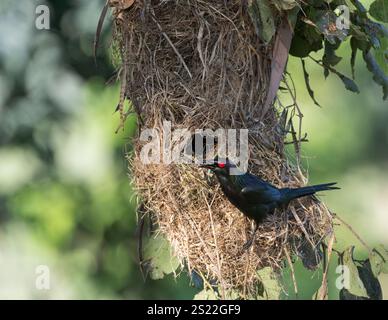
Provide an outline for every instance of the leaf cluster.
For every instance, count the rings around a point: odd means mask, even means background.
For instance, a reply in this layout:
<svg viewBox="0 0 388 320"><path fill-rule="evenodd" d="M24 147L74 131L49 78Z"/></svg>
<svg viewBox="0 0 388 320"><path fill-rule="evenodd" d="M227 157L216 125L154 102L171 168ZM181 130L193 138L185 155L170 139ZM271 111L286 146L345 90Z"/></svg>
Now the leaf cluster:
<svg viewBox="0 0 388 320"><path fill-rule="evenodd" d="M339 257L339 264L347 268L343 275L344 283L348 284L341 289L339 296L341 300L382 300L382 290L377 277L382 273L388 273L388 251L381 245L371 250L367 259L361 260L356 260L353 255L354 247L350 247L343 252Z"/></svg>
<svg viewBox="0 0 388 320"><path fill-rule="evenodd" d="M374 81L382 87L384 101L388 96L388 54L387 50L388 38L388 30L384 24L388 22L388 0L374 0L368 11L359 0L312 0L300 2L296 0L250 0L248 10L259 37L266 44L270 43L277 31L278 19L280 15L287 15L290 24L294 25L294 35L290 50L291 55L302 59L311 58L322 67L325 77L334 74L342 81L346 89L359 94L359 89L355 81L355 64L357 53L361 54L368 70L372 73ZM346 41L350 41L351 51L350 64L352 71L351 77L345 75L337 70L336 66L343 59L337 54L340 48ZM319 105L314 97L314 93L309 83L308 74L304 63L303 65L305 80L308 91L315 104ZM312 52L319 51L323 49L322 58L318 60L311 57Z"/></svg>

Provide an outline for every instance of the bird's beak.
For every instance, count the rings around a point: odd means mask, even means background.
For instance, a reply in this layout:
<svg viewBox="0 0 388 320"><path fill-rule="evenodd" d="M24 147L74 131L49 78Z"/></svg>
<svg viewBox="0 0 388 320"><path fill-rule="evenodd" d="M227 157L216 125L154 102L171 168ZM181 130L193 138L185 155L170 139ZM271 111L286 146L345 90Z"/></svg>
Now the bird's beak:
<svg viewBox="0 0 388 320"><path fill-rule="evenodd" d="M215 167L211 164L203 164L198 166L201 168L210 169L214 168Z"/></svg>

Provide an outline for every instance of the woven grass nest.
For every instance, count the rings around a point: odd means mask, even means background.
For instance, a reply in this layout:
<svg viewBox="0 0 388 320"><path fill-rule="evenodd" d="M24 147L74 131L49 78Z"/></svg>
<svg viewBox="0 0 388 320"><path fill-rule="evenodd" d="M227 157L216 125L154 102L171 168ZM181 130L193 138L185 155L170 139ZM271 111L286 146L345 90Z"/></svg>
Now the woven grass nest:
<svg viewBox="0 0 388 320"><path fill-rule="evenodd" d="M117 12L115 20L115 35L122 57L122 99L129 98L138 114L140 129L149 128L161 129L165 120L171 121L172 129L187 128L194 129L242 128L249 129L249 171L279 187L293 187L302 186L307 182L301 171L289 163L284 152L285 130L281 115L283 110L280 106L272 106L267 110L263 110L270 73L272 46L261 44L241 0L220 1L214 0L156 1L149 2L136 1L130 9ZM171 242L174 253L189 271L194 270L208 279L214 279L223 291L236 290L247 295L254 292L258 282L257 270L268 266L279 271L286 261L293 260L298 250L298 241L306 241L313 247L320 243L332 230L332 217L325 205L316 198L308 197L293 201L285 212L279 210L260 225L253 246L245 252L242 248L252 232L252 223L227 201L212 175L194 165L180 164L143 164L139 157L143 142L135 137L134 146L134 155L130 157L130 167L133 174L134 186L145 209L155 216L159 231Z"/></svg>

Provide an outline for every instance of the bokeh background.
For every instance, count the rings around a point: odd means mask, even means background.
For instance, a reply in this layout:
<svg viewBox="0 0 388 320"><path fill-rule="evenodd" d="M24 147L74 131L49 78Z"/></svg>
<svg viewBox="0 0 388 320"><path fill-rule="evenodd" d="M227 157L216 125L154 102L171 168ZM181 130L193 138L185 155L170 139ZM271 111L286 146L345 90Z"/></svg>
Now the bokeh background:
<svg viewBox="0 0 388 320"><path fill-rule="evenodd" d="M110 19L106 21L96 67L93 57L93 40L99 14L105 0L66 0L39 1L31 0L2 0L0 4L0 298L97 299L103 298L114 299L191 299L198 290L194 289L184 273L176 280L171 275L160 281L145 280L137 264L136 245L136 215L125 155L131 148L131 137L136 131L136 117L129 118L124 131L114 134L119 117L113 113L118 101L119 88L115 80L116 70L112 63ZM356 74L361 93L354 94L345 90L340 80L334 76L324 79L323 70L312 62L307 64L312 86L322 109L314 105L305 88L301 64L298 59L290 58L289 69L297 86L297 97L303 113L303 129L308 135L309 142L303 145L303 160L311 183L337 181L342 189L321 197L333 211L349 222L369 245L388 244L388 104L382 100L382 90L374 83L361 58L357 59ZM320 285L321 272L305 272L298 262L296 269L300 298L310 298ZM356 257L366 257L366 250L346 229L338 228L336 245L341 248L356 243ZM51 30L36 30L35 25L35 9L38 4L48 4L51 15ZM35 285L38 265L48 266L50 271L50 290L38 290ZM337 68L350 76L350 44L345 44L341 50L342 61ZM330 299L337 299L338 293L335 284L336 275L333 263L330 274ZM380 276L385 298L388 298L388 276ZM291 286L289 273L286 269L283 276L286 283ZM296 298L291 292L286 298Z"/></svg>

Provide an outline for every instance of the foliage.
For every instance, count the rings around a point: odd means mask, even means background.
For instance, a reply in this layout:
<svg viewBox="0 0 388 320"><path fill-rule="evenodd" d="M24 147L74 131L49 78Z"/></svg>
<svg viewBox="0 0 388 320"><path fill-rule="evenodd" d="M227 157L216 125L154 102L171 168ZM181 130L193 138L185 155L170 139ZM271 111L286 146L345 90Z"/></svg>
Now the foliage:
<svg viewBox="0 0 388 320"><path fill-rule="evenodd" d="M270 42L276 31L274 17L273 17L270 5L267 1L250 1L249 8L248 10L251 17L257 33L266 45Z"/></svg>
<svg viewBox="0 0 388 320"><path fill-rule="evenodd" d="M282 289L279 282L278 277L270 267L267 267L260 270L258 270L258 276L261 281L259 285L258 291L258 295L256 298L259 300L265 299L266 300L277 300L280 298L281 290Z"/></svg>
<svg viewBox="0 0 388 320"><path fill-rule="evenodd" d="M348 267L348 271L350 275L350 282L348 288L343 288L340 292L340 300L382 300L382 290L378 278L381 272L386 273L388 272L388 252L382 245L377 248L374 248L370 253L369 258L364 260L358 261L354 259L353 254L354 247L348 248L340 257L340 261L342 265Z"/></svg>
<svg viewBox="0 0 388 320"><path fill-rule="evenodd" d="M295 56L302 58L309 57L311 52L324 48L324 53L321 60L312 59L324 68L324 73L326 78L331 72L341 78L347 90L358 93L359 89L353 79L341 73L334 68L342 59L336 53L342 44L349 38L352 48L351 67L354 71L355 58L358 51L361 51L369 71L373 74L375 82L382 86L384 100L388 95L388 79L382 68L386 68L386 61L377 61L375 55L381 56L380 50L386 50L382 44L386 41L387 35L387 29L381 24L370 19L366 10L358 0L346 1L339 0L335 1L325 1L315 1L304 9L306 15L301 17L298 21L295 31L298 36L292 45L290 53ZM349 22L343 11L337 9L344 5L350 9ZM344 24L341 30L341 23L338 26L338 21ZM349 24L349 28L344 27L347 22Z"/></svg>
<svg viewBox="0 0 388 320"><path fill-rule="evenodd" d="M310 58L323 68L325 78L331 73L339 77L347 90L359 93L359 89L354 80L354 65L357 52L361 52L367 68L371 72L376 83L382 87L384 100L388 97L387 46L388 29L382 23L387 22L387 14L388 0L377 0L372 3L368 12L359 0L312 0L300 3L295 0L284 1L280 0L273 1L265 0L263 1L249 1L252 19L258 34L265 43L269 43L276 32L276 18L279 10L287 12L290 23L294 20L297 13L297 21L295 27L295 32L290 50L290 54L301 59ZM336 54L342 44L346 42L349 38L353 52L350 61L353 77L349 77L336 70L335 66L343 59ZM303 66L306 84L309 93L315 104L319 105L310 86L308 74L304 64ZM324 48L322 59L318 60L312 58L311 54ZM348 16L345 10L349 10Z"/></svg>

